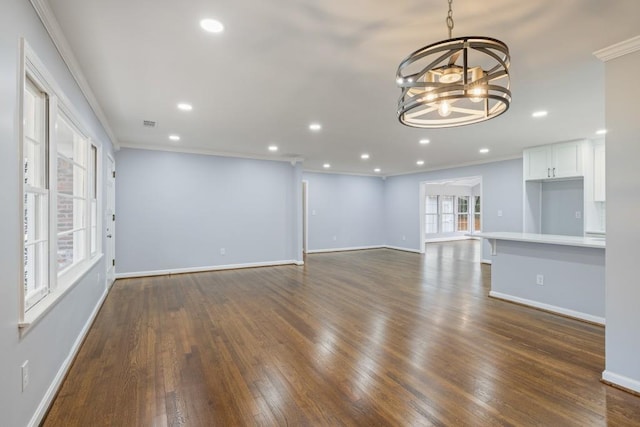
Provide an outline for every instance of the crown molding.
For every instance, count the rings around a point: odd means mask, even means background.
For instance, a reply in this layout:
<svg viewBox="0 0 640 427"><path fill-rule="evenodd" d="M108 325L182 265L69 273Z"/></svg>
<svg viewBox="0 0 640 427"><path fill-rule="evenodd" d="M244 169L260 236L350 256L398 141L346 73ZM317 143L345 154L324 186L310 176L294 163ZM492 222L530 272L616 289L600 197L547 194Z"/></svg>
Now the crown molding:
<svg viewBox="0 0 640 427"><path fill-rule="evenodd" d="M108 122L107 118L89 84L81 70L81 68L58 22L49 5L48 0L29 0L49 35L62 58L86 99L94 113L100 122L116 150L120 148L118 141Z"/></svg>
<svg viewBox="0 0 640 427"><path fill-rule="evenodd" d="M244 159L269 161L284 162L288 162L293 165L304 162L304 158L300 157L283 156L279 157L276 155L271 156L265 155L258 155L235 153L217 151L204 148L198 148L176 147L168 146L157 144L139 144L123 141L120 144L120 148L136 149L141 150L160 151L176 153L203 155Z"/></svg>
<svg viewBox="0 0 640 427"><path fill-rule="evenodd" d="M604 62L623 56L636 51L640 50L640 36L637 36L624 41L623 41L599 50L593 53L597 58Z"/></svg>

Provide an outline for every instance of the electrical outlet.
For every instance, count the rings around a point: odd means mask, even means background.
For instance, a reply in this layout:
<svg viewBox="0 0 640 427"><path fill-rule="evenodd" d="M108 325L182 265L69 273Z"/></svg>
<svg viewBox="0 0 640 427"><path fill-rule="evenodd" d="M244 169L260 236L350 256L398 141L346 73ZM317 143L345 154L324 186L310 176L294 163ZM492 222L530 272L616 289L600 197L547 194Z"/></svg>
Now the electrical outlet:
<svg viewBox="0 0 640 427"><path fill-rule="evenodd" d="M575 217L576 219L580 219L582 218L582 214L581 211L576 211L575 213Z"/></svg>
<svg viewBox="0 0 640 427"><path fill-rule="evenodd" d="M225 248L221 248L220 250L220 254L224 256L225 254L226 256L226 250Z"/></svg>
<svg viewBox="0 0 640 427"><path fill-rule="evenodd" d="M542 286L544 285L544 276L541 274L537 274L536 279L536 284Z"/></svg>
<svg viewBox="0 0 640 427"><path fill-rule="evenodd" d="M403 235L402 238L403 241L406 241L406 236Z"/></svg>
<svg viewBox="0 0 640 427"><path fill-rule="evenodd" d="M498 210L497 212L497 216L500 217L504 216L503 215L503 211L502 210Z"/></svg>
<svg viewBox="0 0 640 427"><path fill-rule="evenodd" d="M22 386L23 393L26 389L29 383L30 378L29 369L29 362L27 359L21 366Z"/></svg>
<svg viewBox="0 0 640 427"><path fill-rule="evenodd" d="M316 210L314 210L316 209L312 210L312 216L315 216L316 214Z"/></svg>
<svg viewBox="0 0 640 427"><path fill-rule="evenodd" d="M333 235L335 236L332 237L333 241L337 241L337 236Z"/></svg>

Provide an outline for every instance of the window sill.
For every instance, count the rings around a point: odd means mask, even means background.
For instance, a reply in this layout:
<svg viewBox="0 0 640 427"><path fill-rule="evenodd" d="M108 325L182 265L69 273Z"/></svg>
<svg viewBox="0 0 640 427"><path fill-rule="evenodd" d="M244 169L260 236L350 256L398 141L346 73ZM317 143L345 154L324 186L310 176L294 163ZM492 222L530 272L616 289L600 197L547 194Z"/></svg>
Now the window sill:
<svg viewBox="0 0 640 427"><path fill-rule="evenodd" d="M104 255L102 253L97 255L86 263L84 267L75 272L66 285L60 286L55 290L49 294L32 308L24 314L24 320L18 323L21 337L25 334L42 319L43 319L48 312L52 310L63 297L73 289L81 280L88 273L97 265Z"/></svg>

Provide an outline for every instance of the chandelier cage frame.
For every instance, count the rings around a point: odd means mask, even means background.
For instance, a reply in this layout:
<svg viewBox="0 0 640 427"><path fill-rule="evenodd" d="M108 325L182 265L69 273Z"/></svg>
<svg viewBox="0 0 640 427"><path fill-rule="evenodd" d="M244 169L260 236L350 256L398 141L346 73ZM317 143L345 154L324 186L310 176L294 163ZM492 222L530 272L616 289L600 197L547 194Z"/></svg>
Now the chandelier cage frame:
<svg viewBox="0 0 640 427"><path fill-rule="evenodd" d="M421 128L437 128L461 126L476 123L494 118L507 111L511 102L510 79L509 73L510 57L507 45L499 40L493 38L476 36L465 36L445 40L428 45L412 53L400 63L397 71L396 82L401 90L397 112L399 120L404 125ZM470 66L471 56L475 60L480 57L482 65L488 64L485 69L478 65ZM462 57L462 65L458 63Z"/></svg>

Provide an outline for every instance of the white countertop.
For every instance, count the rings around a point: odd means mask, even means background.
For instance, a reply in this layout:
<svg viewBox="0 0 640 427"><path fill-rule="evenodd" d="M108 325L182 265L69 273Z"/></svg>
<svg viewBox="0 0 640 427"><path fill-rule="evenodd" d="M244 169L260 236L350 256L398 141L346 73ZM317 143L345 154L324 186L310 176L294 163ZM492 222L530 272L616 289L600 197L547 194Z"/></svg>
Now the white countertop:
<svg viewBox="0 0 640 427"><path fill-rule="evenodd" d="M600 238L577 236L556 235L546 234L525 233L513 232L482 232L478 233L468 234L468 236L476 237L480 237L492 240L504 240L525 242L560 245L604 249L606 245L604 238Z"/></svg>

